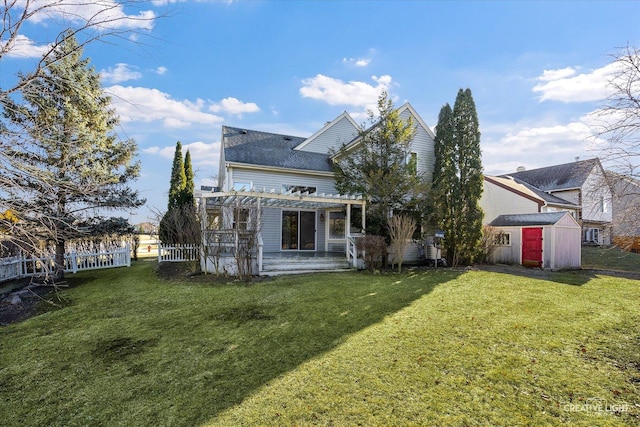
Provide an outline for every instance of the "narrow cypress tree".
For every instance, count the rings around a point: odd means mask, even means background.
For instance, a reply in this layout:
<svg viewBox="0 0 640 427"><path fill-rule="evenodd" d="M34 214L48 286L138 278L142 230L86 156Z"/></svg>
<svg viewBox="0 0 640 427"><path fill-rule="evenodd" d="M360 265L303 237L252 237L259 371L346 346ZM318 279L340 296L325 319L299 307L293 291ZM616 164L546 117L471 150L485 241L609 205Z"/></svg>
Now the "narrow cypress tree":
<svg viewBox="0 0 640 427"><path fill-rule="evenodd" d="M465 219L460 223L461 239L461 262L472 262L478 253L478 244L482 236L482 225L483 213L479 205L483 189L483 171L481 161L480 136L478 119L475 104L470 89L459 90L453 110L455 132L454 137L455 143L458 149L458 165L460 184L460 203L461 217Z"/></svg>
<svg viewBox="0 0 640 427"><path fill-rule="evenodd" d="M186 151L184 162L184 167L183 167L185 178L185 182L184 187L182 190L182 196L181 205L194 205L194 200L193 196L195 187L194 180L194 175L192 166L191 157L189 150Z"/></svg>
<svg viewBox="0 0 640 427"><path fill-rule="evenodd" d="M480 135L476 109L470 90L459 89L453 111L447 103L440 111L435 142L435 163L432 192L433 220L445 233L444 245L446 250L448 263L454 266L461 262L472 262L476 256L482 232L482 222L483 214L479 206L479 200L482 194L483 178L480 147Z"/></svg>
<svg viewBox="0 0 640 427"><path fill-rule="evenodd" d="M182 156L182 146L180 141L177 141L173 160L168 200L168 208L176 207L180 205L182 196L186 182L186 176Z"/></svg>

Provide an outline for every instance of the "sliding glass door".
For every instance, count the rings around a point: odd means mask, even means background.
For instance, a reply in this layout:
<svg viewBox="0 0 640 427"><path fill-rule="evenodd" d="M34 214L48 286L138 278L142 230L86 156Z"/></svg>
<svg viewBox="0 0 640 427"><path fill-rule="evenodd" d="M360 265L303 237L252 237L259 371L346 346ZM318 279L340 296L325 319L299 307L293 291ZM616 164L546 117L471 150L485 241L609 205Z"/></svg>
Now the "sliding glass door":
<svg viewBox="0 0 640 427"><path fill-rule="evenodd" d="M315 211L294 211L282 210L282 250L309 250L314 251L316 248L316 215Z"/></svg>

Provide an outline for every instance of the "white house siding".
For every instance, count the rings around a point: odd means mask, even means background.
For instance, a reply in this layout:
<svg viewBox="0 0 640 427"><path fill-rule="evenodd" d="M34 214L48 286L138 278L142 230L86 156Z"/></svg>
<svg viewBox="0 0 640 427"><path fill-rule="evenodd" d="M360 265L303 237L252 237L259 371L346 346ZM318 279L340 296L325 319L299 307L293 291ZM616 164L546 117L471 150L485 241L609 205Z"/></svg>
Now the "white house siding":
<svg viewBox="0 0 640 427"><path fill-rule="evenodd" d="M567 201L575 204L580 206L581 202L580 191L579 189L571 189L567 190L557 191L553 191L550 193Z"/></svg>
<svg viewBox="0 0 640 427"><path fill-rule="evenodd" d="M412 117L414 122L417 126L415 136L410 145L410 151L417 153L418 157L417 172L426 174L430 182L431 180L435 163L435 153L434 151L435 143L428 131L421 126L419 122L409 109L406 109L399 114L401 119L406 120L410 117Z"/></svg>
<svg viewBox="0 0 640 427"><path fill-rule="evenodd" d="M336 194L333 177L329 176L307 175L296 173L293 169L291 173L285 172L261 170L257 169L249 169L233 167L232 177L234 182L252 182L254 190L261 191L264 189L267 191L274 189L278 192L282 192L282 184L290 185L311 186L316 187L318 194Z"/></svg>
<svg viewBox="0 0 640 427"><path fill-rule="evenodd" d="M492 183L484 179L483 192L480 202L480 205L484 212L483 224L487 224L491 222L500 215L534 213L538 213L538 203Z"/></svg>
<svg viewBox="0 0 640 427"><path fill-rule="evenodd" d="M583 195L582 193L583 205L582 217L584 221L609 222L613 221L612 208L612 195L609 186L605 183L600 175L596 173L591 173L583 186Z"/></svg>
<svg viewBox="0 0 640 427"><path fill-rule="evenodd" d="M331 148L335 149L339 149L342 144L348 143L358 136L358 130L346 116L344 116L330 127L326 129L320 134L316 136L311 140L302 144L304 146L299 150L323 154L327 154Z"/></svg>

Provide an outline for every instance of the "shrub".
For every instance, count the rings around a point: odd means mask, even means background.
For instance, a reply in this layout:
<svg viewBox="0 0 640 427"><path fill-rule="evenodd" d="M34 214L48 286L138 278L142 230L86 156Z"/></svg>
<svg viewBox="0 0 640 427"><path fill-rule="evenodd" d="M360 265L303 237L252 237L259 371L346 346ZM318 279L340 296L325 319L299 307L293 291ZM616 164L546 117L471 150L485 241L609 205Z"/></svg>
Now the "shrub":
<svg viewBox="0 0 640 427"><path fill-rule="evenodd" d="M382 267L385 263L387 255L387 245L384 237L376 235L366 235L356 240L356 247L358 251L364 251L364 258L365 268L372 272L375 271L376 267Z"/></svg>

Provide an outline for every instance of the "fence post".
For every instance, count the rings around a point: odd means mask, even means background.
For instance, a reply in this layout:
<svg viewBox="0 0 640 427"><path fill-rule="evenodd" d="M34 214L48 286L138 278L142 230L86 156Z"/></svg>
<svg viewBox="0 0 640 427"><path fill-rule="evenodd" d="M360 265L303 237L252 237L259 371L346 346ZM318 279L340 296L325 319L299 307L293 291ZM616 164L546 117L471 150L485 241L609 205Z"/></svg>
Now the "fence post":
<svg viewBox="0 0 640 427"><path fill-rule="evenodd" d="M129 243L127 243L126 248L126 256L126 263L127 267L130 267L131 265L131 252Z"/></svg>
<svg viewBox="0 0 640 427"><path fill-rule="evenodd" d="M158 252L158 263L161 263L161 256L162 246L162 242L158 242L157 244Z"/></svg>
<svg viewBox="0 0 640 427"><path fill-rule="evenodd" d="M70 254L72 271L74 274L77 273L78 269L77 255L76 251L72 251Z"/></svg>

